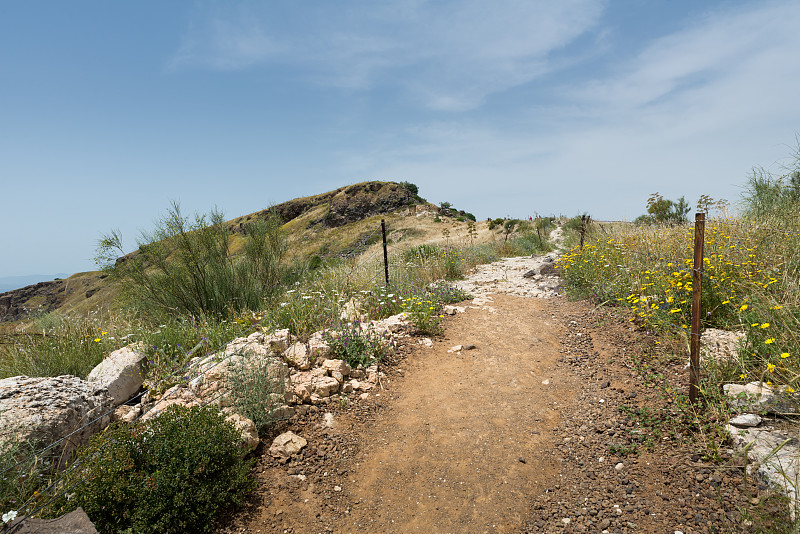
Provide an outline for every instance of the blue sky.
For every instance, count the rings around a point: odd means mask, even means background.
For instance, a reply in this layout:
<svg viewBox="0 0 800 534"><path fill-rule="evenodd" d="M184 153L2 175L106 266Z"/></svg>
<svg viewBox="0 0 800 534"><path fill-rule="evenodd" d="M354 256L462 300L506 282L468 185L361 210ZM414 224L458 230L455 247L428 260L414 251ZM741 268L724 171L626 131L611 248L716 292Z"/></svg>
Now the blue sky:
<svg viewBox="0 0 800 534"><path fill-rule="evenodd" d="M118 227L131 250L140 229L149 229L174 198L189 213L218 207L231 218L286 200L369 179L412 181L428 201L447 201L482 218L590 212L597 219L632 219L643 212L648 194L658 191L670 199L685 195L692 204L701 193L736 201L751 168L759 164L777 172L793 153L800 124L800 31L800 4L796 1L606 1L598 0L522 1L206 2L4 1L0 1L0 184L2 188L0 276L92 270L95 244L102 233Z"/></svg>

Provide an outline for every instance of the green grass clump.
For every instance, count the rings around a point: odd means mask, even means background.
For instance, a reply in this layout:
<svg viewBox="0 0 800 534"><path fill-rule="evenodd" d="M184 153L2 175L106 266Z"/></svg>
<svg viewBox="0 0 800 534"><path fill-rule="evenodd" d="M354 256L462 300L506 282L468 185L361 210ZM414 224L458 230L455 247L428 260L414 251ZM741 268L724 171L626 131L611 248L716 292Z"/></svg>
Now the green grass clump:
<svg viewBox="0 0 800 534"><path fill-rule="evenodd" d="M0 439L0 509L3 513L15 511L20 515L24 515L28 509L25 504L33 501L35 492L41 488L43 483L50 480L51 468L51 458L41 458L33 455L35 448L33 444L19 441L15 439L15 429L6 428Z"/></svg>
<svg viewBox="0 0 800 534"><path fill-rule="evenodd" d="M80 450L75 466L64 479L61 490L70 488L71 498L55 501L48 509L49 515L57 515L81 506L100 532L128 532L161 534L212 531L218 513L232 505L240 504L256 483L249 473L253 460L245 460L239 446L240 434L216 409L172 407L162 415L146 423L115 425L93 437L88 446Z"/></svg>
<svg viewBox="0 0 800 534"><path fill-rule="evenodd" d="M37 319L30 328L8 335L8 342L0 345L0 378L23 375L28 376L47 376L74 375L85 379L91 370L104 359L107 354L123 345L125 341L109 333L105 328L111 328L100 321L88 318L73 318L51 313Z"/></svg>

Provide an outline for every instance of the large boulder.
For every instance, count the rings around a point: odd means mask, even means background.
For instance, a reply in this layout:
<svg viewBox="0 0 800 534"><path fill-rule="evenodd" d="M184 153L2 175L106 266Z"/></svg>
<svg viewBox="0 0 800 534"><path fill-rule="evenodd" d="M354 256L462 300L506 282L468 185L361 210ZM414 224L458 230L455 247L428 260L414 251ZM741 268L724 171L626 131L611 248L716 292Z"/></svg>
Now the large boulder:
<svg viewBox="0 0 800 534"><path fill-rule="evenodd" d="M88 382L100 388L105 387L118 406L131 398L141 387L143 383L147 358L142 346L138 344L134 344L119 349L113 352L92 370L87 377Z"/></svg>
<svg viewBox="0 0 800 534"><path fill-rule="evenodd" d="M78 507L76 510L55 519L20 518L11 522L8 526L7 532L17 534L98 534L98 532L82 508Z"/></svg>
<svg viewBox="0 0 800 534"><path fill-rule="evenodd" d="M0 380L0 426L6 432L12 432L17 440L30 443L40 447L54 443L69 435L69 437L51 449L53 455L64 465L70 460L76 448L88 442L90 437L107 426L111 420L111 414L116 404L105 388L99 388L75 376L65 375L56 377L35 377L18 376Z"/></svg>

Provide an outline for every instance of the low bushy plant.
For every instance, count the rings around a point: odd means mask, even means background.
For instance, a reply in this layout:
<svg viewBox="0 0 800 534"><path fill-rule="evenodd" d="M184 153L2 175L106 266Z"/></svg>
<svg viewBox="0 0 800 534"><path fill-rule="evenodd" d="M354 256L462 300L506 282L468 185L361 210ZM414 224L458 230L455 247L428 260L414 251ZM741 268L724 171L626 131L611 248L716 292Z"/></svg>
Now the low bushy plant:
<svg viewBox="0 0 800 534"><path fill-rule="evenodd" d="M442 329L440 323L443 316L438 313L439 303L429 298L413 296L404 300L402 305L407 319L411 322L419 333L423 334L436 335L441 333Z"/></svg>
<svg viewBox="0 0 800 534"><path fill-rule="evenodd" d="M276 410L280 405L285 388L285 373L283 367L270 358L260 357L251 352L247 352L240 357L236 359L229 365L226 375L227 385L234 409L241 415L253 421L261 436L277 421Z"/></svg>
<svg viewBox="0 0 800 534"><path fill-rule="evenodd" d="M146 423L115 425L92 438L89 445L80 450L75 468L64 478L63 487L71 497L59 499L50 510L55 515L81 506L100 532L134 532L138 534L164 534L212 531L218 511L240 503L255 484L249 472L253 462L245 459L239 445L240 435L231 423L225 421L224 416L214 408L186 408L173 406L162 415Z"/></svg>
<svg viewBox="0 0 800 534"><path fill-rule="evenodd" d="M323 331L323 338L337 357L344 360L352 367L367 366L374 362L379 361L384 357L389 349L386 340L369 326L356 321L350 323L338 323L329 329Z"/></svg>
<svg viewBox="0 0 800 534"><path fill-rule="evenodd" d="M339 323L327 330L323 331L322 336L335 355L346 362L350 367L367 366L382 359L389 349L386 340L377 332L370 327L358 321L350 323Z"/></svg>
<svg viewBox="0 0 800 534"><path fill-rule="evenodd" d="M376 288L362 292L358 299L360 302L360 308L370 319L379 320L401 312L402 310L400 303L402 299L399 294L399 291L381 286Z"/></svg>

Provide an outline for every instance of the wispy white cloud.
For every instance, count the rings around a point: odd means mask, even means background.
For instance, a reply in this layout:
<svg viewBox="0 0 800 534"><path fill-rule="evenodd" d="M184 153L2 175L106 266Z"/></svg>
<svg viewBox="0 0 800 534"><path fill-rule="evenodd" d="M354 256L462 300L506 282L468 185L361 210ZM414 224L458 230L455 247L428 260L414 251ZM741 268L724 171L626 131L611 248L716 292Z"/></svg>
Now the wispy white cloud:
<svg viewBox="0 0 800 534"><path fill-rule="evenodd" d="M800 17L800 4L791 1L759 3L726 11L718 9L706 14L676 33L658 38L649 44L631 61L621 65L607 78L590 81L573 95L578 99L613 114L621 110L668 104L682 98L689 104L694 96L705 92L720 96L721 85L735 85L755 86L772 83L786 77L795 81L800 63L790 60L800 46L800 32L797 33L796 22Z"/></svg>
<svg viewBox="0 0 800 534"><path fill-rule="evenodd" d="M241 9L224 17L220 16L200 17L191 22L179 48L169 60L167 64L169 68L179 68L195 64L202 64L211 68L223 70L238 70L278 56L285 51L284 46L268 35L263 26L255 19L249 10Z"/></svg>
<svg viewBox="0 0 800 534"><path fill-rule="evenodd" d="M786 155L800 123L800 110L795 103L800 92L800 63L794 58L800 44L794 21L800 20L800 4L791 1L752 4L710 12L672 34L655 38L627 61L607 67L605 74L586 81L578 90L564 86L553 106L520 110L521 117L511 131L507 122L497 123L493 117L416 127L405 132L406 138L383 148L368 159L350 162L357 174L359 163L366 174L420 180L436 197L464 204L475 198L489 199L500 189L506 190L505 210L490 214L523 214L532 209L566 211L585 208L606 217L638 215L648 194L656 190L673 197L684 195L695 200L701 193L735 200L751 166L768 165Z"/></svg>
<svg viewBox="0 0 800 534"><path fill-rule="evenodd" d="M553 68L549 56L593 28L603 11L604 0L562 0L558 2L522 0L499 0L489 3L477 0L439 2L399 0L390 3L352 2L345 5L323 4L280 14L248 5L207 11L197 15L184 36L181 46L168 63L174 67L201 66L219 69L228 69L285 64L302 65L309 78L323 84L362 90L383 86L399 87L430 108L460 111L475 108L489 95L530 82Z"/></svg>

